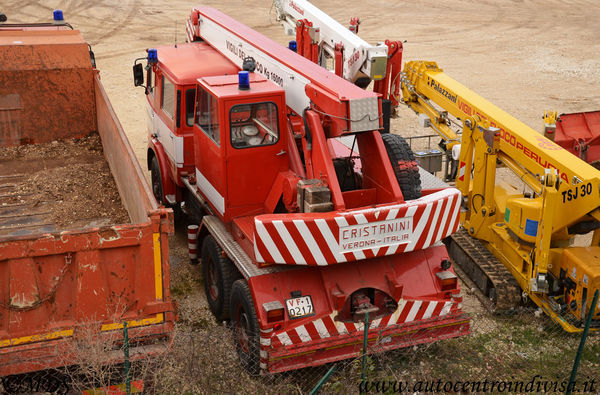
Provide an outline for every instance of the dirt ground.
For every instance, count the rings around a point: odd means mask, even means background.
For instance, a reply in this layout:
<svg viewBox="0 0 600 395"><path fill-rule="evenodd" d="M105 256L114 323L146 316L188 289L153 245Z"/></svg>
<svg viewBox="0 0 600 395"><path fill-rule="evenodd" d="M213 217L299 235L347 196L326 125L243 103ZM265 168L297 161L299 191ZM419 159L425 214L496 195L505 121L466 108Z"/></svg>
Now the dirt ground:
<svg viewBox="0 0 600 395"><path fill-rule="evenodd" d="M569 112L600 109L600 43L597 39L600 35L600 4L594 0L482 0L424 0L409 2L378 0L350 3L340 0L315 0L314 4L345 25L353 17L361 17L360 35L372 44L387 39L404 41L404 60L434 60L451 76L535 129L541 130L543 110ZM144 56L146 48L184 41L185 23L191 8L197 4L214 6L282 44L290 39L276 20L271 0L256 0L251 2L240 0L191 2L180 0L99 0L92 3L84 0L3 0L0 4L0 11L6 13L10 22L26 22L49 21L55 8L63 9L66 20L81 31L94 50L105 88L141 163L145 163L146 138L145 103L143 89L133 87L131 67L135 58ZM420 128L412 111L401 107L391 126L400 134L422 134L427 132Z"/></svg>
<svg viewBox="0 0 600 395"><path fill-rule="evenodd" d="M535 129L541 129L543 110L552 109L562 112L600 109L600 43L597 39L600 35L600 4L594 0L451 0L424 0L408 2L381 0L350 2L339 0L314 0L314 4L345 25L354 17L361 17L360 36L372 43L391 39L404 41L404 60L434 60L451 76ZM241 0L216 1L150 0L101 0L90 2L83 0L2 0L0 8L12 22L50 21L53 9L61 7L67 21L82 31L84 38L92 45L105 87L140 161L145 164L146 129L143 89L133 87L131 67L135 58L144 56L146 48L184 41L185 23L191 8L198 4L214 6L278 42L285 43L290 39L275 19L275 13L270 0L245 1ZM393 125L398 132L421 132L411 111L403 107Z"/></svg>
<svg viewBox="0 0 600 395"><path fill-rule="evenodd" d="M389 39L404 41L404 60L433 60L452 77L535 129L541 130L544 110L556 110L560 113L600 109L600 5L596 0L424 0L408 1L372 0L368 1L314 0L315 5L345 25L354 17L361 18L360 35L371 44ZM135 58L144 57L146 48L184 41L185 23L191 8L199 4L214 6L271 38L284 44L290 39L276 19L271 0L244 1L240 0L191 2L180 0L99 0L92 2L84 0L2 0L0 8L12 22L49 21L54 8L62 8L66 20L81 31L94 50L105 88L141 163L145 164L146 138L146 113L143 89L133 87L131 67ZM417 119L412 111L401 107L392 123L393 131L402 134L430 134L418 126ZM172 248L174 267L185 260L185 235L180 231ZM179 302L183 310L195 304L188 292ZM475 303L466 309L478 309Z"/></svg>

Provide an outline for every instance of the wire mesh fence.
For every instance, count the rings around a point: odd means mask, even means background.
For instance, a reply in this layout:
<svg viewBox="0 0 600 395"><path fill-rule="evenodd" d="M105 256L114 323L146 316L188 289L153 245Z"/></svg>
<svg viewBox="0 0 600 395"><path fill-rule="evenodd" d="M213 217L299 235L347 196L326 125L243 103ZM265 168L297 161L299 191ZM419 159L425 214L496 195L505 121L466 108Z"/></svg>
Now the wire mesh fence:
<svg viewBox="0 0 600 395"><path fill-rule="evenodd" d="M517 311L494 315L484 311L470 313L471 319L470 333L462 337L411 346L392 351L381 351L385 336L369 335L367 355L363 361L362 349L355 357L333 363L274 374L251 375L242 368L236 349L236 338L229 324L216 322L212 320L198 321L190 327L186 322L178 324L171 351L150 360L139 362L134 370L134 379L145 378L147 393L260 393L273 394L290 393L307 394L316 389L321 393L410 393L421 392L532 393L565 392L581 336L567 333L534 308L526 307ZM600 340L593 334L587 341L572 392L598 392L600 387ZM323 380L332 367L334 372ZM415 342L421 337L414 333Z"/></svg>
<svg viewBox="0 0 600 395"><path fill-rule="evenodd" d="M227 393L301 394L320 393L420 393L443 392L478 393L530 393L565 392L582 333L568 333L531 303L513 311L495 314L486 310L468 287L461 283L463 297L462 310L469 315L469 331L456 338L438 339L427 326L402 333L405 347L393 350L386 350L390 335L382 330L369 330L366 356L363 360L362 338L355 340L354 354L344 360L272 374L250 374L242 367L236 346L238 341L230 323L215 320L205 299L200 267L175 264L171 274L172 292L179 304L179 319L169 351L149 359L132 361L131 376L133 383L132 392L139 391L142 379L145 393L169 394L174 393L200 394ZM105 365L103 354L124 355L124 343L89 345L84 337L77 350L81 355L81 365L64 369L0 379L1 393L33 393L37 392L64 393L102 388L108 393L107 386L125 383L125 369L122 357L119 364ZM600 393L600 337L593 331L584 346L572 393ZM111 393L125 393L125 386L112 387ZM260 364L260 353L254 353L252 362ZM310 364L311 356L306 354L306 365Z"/></svg>
<svg viewBox="0 0 600 395"><path fill-rule="evenodd" d="M580 337L580 334L567 334L534 309L524 309L520 311L495 316L482 312L471 314L471 334L462 337L407 347L393 351L381 352L381 343L384 337L370 336L364 368L362 355L335 363L275 374L250 375L241 367L235 345L236 340L229 325L211 323L191 330L181 327L177 331L172 351L151 361L152 369L144 368L147 381L154 384L146 389L150 392L163 393L179 392L187 393L310 393L334 365L336 371L322 384L321 393L460 392L509 392L516 393L565 392ZM600 343L595 335L588 340L573 392L598 392L598 375L600 371Z"/></svg>
<svg viewBox="0 0 600 395"><path fill-rule="evenodd" d="M183 299L181 315L170 351L150 359L133 362L132 379L136 382L144 380L145 393L185 393L196 394L223 393L308 394L312 392L325 393L426 393L434 392L515 393L529 393L566 392L581 333L569 334L534 307L524 307L515 311L495 315L478 308L470 312L470 332L460 337L421 344L423 333L414 332L407 335L407 341L414 339L414 345L391 351L382 351L387 341L385 334L369 332L367 354L364 358L362 344L357 345L357 353L353 357L332 363L273 374L250 375L241 365L236 347L237 339L229 323L214 321L202 305L194 305ZM88 358L88 362L77 368L2 379L3 391L9 393L27 393L39 391L66 394L65 389L105 388L124 381L123 364L102 367ZM581 363L572 389L574 393L597 393L600 389L600 338L593 334L588 338L581 357ZM310 364L310 355L305 360Z"/></svg>
<svg viewBox="0 0 600 395"><path fill-rule="evenodd" d="M347 393L484 392L539 393L566 391L581 335L567 333L534 308L524 308L518 311L496 315L485 312L471 312L471 333L465 336L407 347L392 351L381 351L383 337L369 336L365 368L362 355L334 363L282 373L253 376L244 371L239 362L232 330L226 325L211 325L191 331L180 329L177 334L173 352L163 358L155 374L156 391L160 393L172 391L198 393L310 393L334 365L334 371L320 387L320 393ZM600 392L600 340L593 334L587 341L572 392Z"/></svg>

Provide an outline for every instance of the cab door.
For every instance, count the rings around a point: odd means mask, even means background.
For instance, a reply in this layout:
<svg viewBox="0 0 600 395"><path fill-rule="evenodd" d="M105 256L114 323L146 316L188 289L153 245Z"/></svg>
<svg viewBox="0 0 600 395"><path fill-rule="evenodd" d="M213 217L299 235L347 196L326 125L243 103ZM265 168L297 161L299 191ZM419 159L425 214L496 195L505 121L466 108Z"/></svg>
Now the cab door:
<svg viewBox="0 0 600 395"><path fill-rule="evenodd" d="M219 117L219 105L218 100L201 86L198 86L196 96L197 100L196 105L194 131L194 156L196 183L197 187L214 209L223 217L225 213L225 198L226 192L225 165L223 145L225 140L221 131L222 126Z"/></svg>
<svg viewBox="0 0 600 395"><path fill-rule="evenodd" d="M266 100L258 102L225 102L225 115L228 119L229 133L227 144L228 155L227 166L227 177L228 181L227 190L229 215L235 217L245 215L259 214L264 212L264 203L279 172L286 169L288 158L286 151L285 134L280 131L286 125L280 125L279 106L275 102Z"/></svg>

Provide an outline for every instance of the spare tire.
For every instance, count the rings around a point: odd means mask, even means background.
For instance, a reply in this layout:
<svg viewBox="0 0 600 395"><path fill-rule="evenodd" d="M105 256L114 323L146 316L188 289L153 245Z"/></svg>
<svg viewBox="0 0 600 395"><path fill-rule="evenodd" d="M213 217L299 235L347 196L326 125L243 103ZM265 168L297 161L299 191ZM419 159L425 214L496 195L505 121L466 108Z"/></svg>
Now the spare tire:
<svg viewBox="0 0 600 395"><path fill-rule="evenodd" d="M404 138L395 134L387 133L381 135L382 139L402 193L405 200L412 200L421 197L421 183L418 166L413 153L409 145Z"/></svg>

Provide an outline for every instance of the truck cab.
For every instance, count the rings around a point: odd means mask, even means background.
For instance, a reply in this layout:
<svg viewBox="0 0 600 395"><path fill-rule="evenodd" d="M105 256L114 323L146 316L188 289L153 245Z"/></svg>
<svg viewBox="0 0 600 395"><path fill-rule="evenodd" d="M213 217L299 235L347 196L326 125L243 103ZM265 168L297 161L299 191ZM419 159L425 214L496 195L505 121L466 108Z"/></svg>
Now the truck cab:
<svg viewBox="0 0 600 395"><path fill-rule="evenodd" d="M237 67L204 42L157 48L158 60L146 68L146 87L149 139L147 168L152 172L153 191L156 198L167 206L179 207L179 202L186 201L186 188L182 181L184 177L195 183L212 212L226 222L236 217L273 212L276 203L266 208L267 195L279 173L286 170L288 159L286 149L287 141L284 90L261 75L252 72L245 74L246 80L240 85Z"/></svg>
<svg viewBox="0 0 600 395"><path fill-rule="evenodd" d="M226 223L235 217L265 213L265 201L278 173L286 170L288 159L286 153L286 134L280 130L286 127L284 90L256 73L240 72L240 74L203 77L198 79L196 94L196 110L193 130L196 185L206 198L210 206Z"/></svg>
<svg viewBox="0 0 600 395"><path fill-rule="evenodd" d="M222 57L208 45L179 44L175 46L158 47L159 59L146 67L147 126L149 134L149 142L147 154L147 164L152 173L152 185L154 196L166 206L175 206L177 202L182 201L182 189L186 189L181 180L181 175L194 174L194 129L197 77L230 74L237 74L237 67Z"/></svg>

